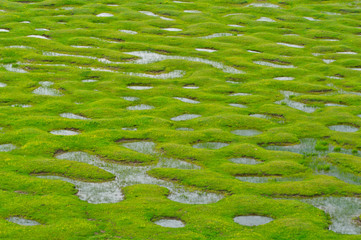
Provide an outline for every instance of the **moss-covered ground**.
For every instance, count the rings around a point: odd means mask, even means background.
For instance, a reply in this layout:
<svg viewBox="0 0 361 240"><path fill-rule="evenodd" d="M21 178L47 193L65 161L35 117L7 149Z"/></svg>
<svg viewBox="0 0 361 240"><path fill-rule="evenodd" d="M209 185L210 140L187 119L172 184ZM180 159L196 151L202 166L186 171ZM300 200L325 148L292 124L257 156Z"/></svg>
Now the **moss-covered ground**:
<svg viewBox="0 0 361 240"><path fill-rule="evenodd" d="M0 239L179 239L306 240L361 239L360 235L329 229L334 219L327 213L301 200L319 197L358 197L361 193L361 107L361 2L354 0L281 0L256 1L246 0L18 0L0 0ZM188 190L220 195L219 201L203 204L179 203L168 198L172 190L158 184L126 184L118 187L125 199L116 202L95 204L80 199L77 186L68 181L46 179L45 175L62 177L80 182L98 183L116 181L116 174L86 162L58 159L58 155L67 152L82 152L99 157L105 163L135 167L149 167L147 175ZM259 226L242 226L233 221L236 216L266 216L274 220ZM158 167L161 158L171 158L194 164L197 168ZM125 142L155 142L155 152L144 152L125 147ZM169 228L156 225L155 221L163 218L178 219L186 225L181 228ZM34 226L24 226L8 221L13 216L39 222ZM236 158L251 158L259 164L237 163ZM192 113L193 119L180 121L176 117ZM269 177L262 183L251 182L258 177ZM351 217L356 228L360 221L358 216ZM71 135L62 135L56 130L67 130ZM142 90L133 89L140 86L149 88ZM258 130L249 132L234 130Z"/></svg>

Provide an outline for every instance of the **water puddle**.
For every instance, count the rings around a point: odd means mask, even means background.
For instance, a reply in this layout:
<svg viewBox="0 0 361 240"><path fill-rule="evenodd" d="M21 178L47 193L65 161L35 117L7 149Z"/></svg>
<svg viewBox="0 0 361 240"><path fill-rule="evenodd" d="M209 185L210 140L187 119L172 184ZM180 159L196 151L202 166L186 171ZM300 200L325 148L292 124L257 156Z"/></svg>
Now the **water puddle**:
<svg viewBox="0 0 361 240"><path fill-rule="evenodd" d="M257 226L266 224L274 220L274 219L268 217L260 216L239 216L234 218L234 222L235 222L241 225L246 226Z"/></svg>
<svg viewBox="0 0 361 240"><path fill-rule="evenodd" d="M233 34L229 33L216 33L211 35L200 37L198 38L205 39L211 39L220 37L224 37L233 36Z"/></svg>
<svg viewBox="0 0 361 240"><path fill-rule="evenodd" d="M262 134L262 132L257 130L247 129L243 130L235 130L230 133L232 133L236 135L243 136L255 136L261 134Z"/></svg>
<svg viewBox="0 0 361 240"><path fill-rule="evenodd" d="M64 95L59 91L60 90L49 88L55 83L47 81L43 81L38 83L42 86L33 91L33 93L38 95L53 96L60 96Z"/></svg>
<svg viewBox="0 0 361 240"><path fill-rule="evenodd" d="M148 90L154 88L150 86L129 86L126 88L134 90Z"/></svg>
<svg viewBox="0 0 361 240"><path fill-rule="evenodd" d="M338 54L351 55L355 55L358 53L350 51L346 51L344 52L335 52Z"/></svg>
<svg viewBox="0 0 361 240"><path fill-rule="evenodd" d="M99 17L112 17L115 15L108 13L101 13L95 16Z"/></svg>
<svg viewBox="0 0 361 240"><path fill-rule="evenodd" d="M154 109L154 107L149 105L141 104L140 105L132 106L127 107L127 110L149 110Z"/></svg>
<svg viewBox="0 0 361 240"><path fill-rule="evenodd" d="M40 35L29 35L26 37L35 38L48 40L50 40L50 39L44 36Z"/></svg>
<svg viewBox="0 0 361 240"><path fill-rule="evenodd" d="M276 79L274 80L285 81L291 81L295 79L294 77L277 77L273 79Z"/></svg>
<svg viewBox="0 0 361 240"><path fill-rule="evenodd" d="M134 151L145 154L156 154L155 147L155 143L147 141L141 141L137 142L132 142L121 144L125 147Z"/></svg>
<svg viewBox="0 0 361 240"><path fill-rule="evenodd" d="M254 165L262 163L262 161L257 160L253 158L243 157L241 158L233 158L229 159L229 161L235 163L239 164L243 164Z"/></svg>
<svg viewBox="0 0 361 240"><path fill-rule="evenodd" d="M323 62L327 64L329 64L334 62L337 60L329 59L322 59Z"/></svg>
<svg viewBox="0 0 361 240"><path fill-rule="evenodd" d="M154 12L146 11L139 11L139 12L148 16L158 17L164 20L170 21L174 21L174 19L172 19L158 15L153 13Z"/></svg>
<svg viewBox="0 0 361 240"><path fill-rule="evenodd" d="M330 107L347 107L347 105L338 104L332 103L326 103L325 106Z"/></svg>
<svg viewBox="0 0 361 240"><path fill-rule="evenodd" d="M129 131L137 131L137 128L122 128L122 130Z"/></svg>
<svg viewBox="0 0 361 240"><path fill-rule="evenodd" d="M314 112L319 108L315 107L311 107L306 105L306 104L290 100L290 96L292 95L299 96L300 94L289 91L281 91L281 92L284 96L286 98L280 101L276 101L275 103L280 105L284 104L290 107L307 113L312 113Z"/></svg>
<svg viewBox="0 0 361 240"><path fill-rule="evenodd" d="M264 183L275 182L273 183L280 182L289 182L300 181L304 179L300 177L267 177L249 176L243 176L241 177L237 177L235 178L243 182L254 183Z"/></svg>
<svg viewBox="0 0 361 240"><path fill-rule="evenodd" d="M170 228L181 228L185 227L185 225L182 221L173 219L163 219L159 220L154 222L154 223L160 226Z"/></svg>
<svg viewBox="0 0 361 240"><path fill-rule="evenodd" d="M277 68L295 68L295 66L293 65L288 65L276 64L268 62L262 61L253 61L253 63L264 66L272 67Z"/></svg>
<svg viewBox="0 0 361 240"><path fill-rule="evenodd" d="M181 131L194 131L194 129L190 128L176 128L176 130Z"/></svg>
<svg viewBox="0 0 361 240"><path fill-rule="evenodd" d="M6 219L8 221L19 225L26 226L31 226L40 225L40 223L36 221L22 218L18 217L10 217Z"/></svg>
<svg viewBox="0 0 361 240"><path fill-rule="evenodd" d="M333 126L328 126L329 129L334 131L343 132L356 132L360 129L352 126L346 125L331 125Z"/></svg>
<svg viewBox="0 0 361 240"><path fill-rule="evenodd" d="M253 94L245 93L233 93L229 95L232 96L249 96Z"/></svg>
<svg viewBox="0 0 361 240"><path fill-rule="evenodd" d="M300 144L288 145L273 145L267 146L264 148L268 150L279 151L287 151L296 153L308 156L319 156L317 157L325 156L330 153L335 152L335 147L327 143L321 146L322 145L317 145L317 140L312 138L302 138L304 139L300 139ZM353 154L353 150L341 148L336 151L338 152L351 155Z"/></svg>
<svg viewBox="0 0 361 240"><path fill-rule="evenodd" d="M0 152L9 152L17 148L15 145L11 144L3 144L1 145L0 146Z"/></svg>
<svg viewBox="0 0 361 240"><path fill-rule="evenodd" d="M303 17L306 19L310 21L320 21L320 20L310 17Z"/></svg>
<svg viewBox="0 0 361 240"><path fill-rule="evenodd" d="M82 82L87 83L93 83L98 81L99 80L89 79L84 79L86 80L82 80Z"/></svg>
<svg viewBox="0 0 361 240"><path fill-rule="evenodd" d="M332 223L329 227L331 231L342 234L353 234L351 235L361 234L361 228L357 220L361 213L361 199L357 198L349 197L319 197L321 198L302 199L298 199L301 201L312 205L317 208L322 210L330 215Z"/></svg>
<svg viewBox="0 0 361 240"><path fill-rule="evenodd" d="M217 51L218 50L203 48L196 48L196 51L207 52L212 53Z"/></svg>
<svg viewBox="0 0 361 240"><path fill-rule="evenodd" d="M253 50L247 50L247 52L253 53L257 53L257 54L261 53L261 52Z"/></svg>
<svg viewBox="0 0 361 240"><path fill-rule="evenodd" d="M39 31L49 31L49 29L43 28L37 28L34 30Z"/></svg>
<svg viewBox="0 0 361 240"><path fill-rule="evenodd" d="M95 48L91 46L75 45L71 45L71 47L76 48L86 49Z"/></svg>
<svg viewBox="0 0 361 240"><path fill-rule="evenodd" d="M202 168L196 165L181 160L169 158L160 158L157 165L158 168L167 168L184 169L188 170L193 169L200 169Z"/></svg>
<svg viewBox="0 0 361 240"><path fill-rule="evenodd" d="M71 119L85 120L89 120L90 119L79 115L78 115L71 113L64 113L60 114L61 117Z"/></svg>
<svg viewBox="0 0 361 240"><path fill-rule="evenodd" d="M162 28L162 30L166 31L175 32L182 31L182 29L176 28Z"/></svg>
<svg viewBox="0 0 361 240"><path fill-rule="evenodd" d="M193 148L202 149L210 149L215 150L220 149L229 145L228 143L216 142L205 142L203 143L198 143L193 145Z"/></svg>
<svg viewBox="0 0 361 240"><path fill-rule="evenodd" d="M24 108L28 108L32 107L32 105L26 104L14 104L10 106L13 107L17 107Z"/></svg>
<svg viewBox="0 0 361 240"><path fill-rule="evenodd" d="M186 98L176 97L173 98L176 99L186 103L197 104L201 102L194 100Z"/></svg>
<svg viewBox="0 0 361 240"><path fill-rule="evenodd" d="M10 72L23 73L27 73L27 71L23 69L14 67L13 64L6 64L2 65L6 70Z"/></svg>
<svg viewBox="0 0 361 240"><path fill-rule="evenodd" d="M199 88L198 86L183 86L184 89L194 89L192 90L196 89L200 89Z"/></svg>
<svg viewBox="0 0 361 240"><path fill-rule="evenodd" d="M135 31L129 30L118 30L121 32L134 35L137 34L139 34Z"/></svg>
<svg viewBox="0 0 361 240"><path fill-rule="evenodd" d="M232 67L226 66L221 63L209 60L196 57L171 56L154 53L146 51L140 51L136 52L124 52L127 54L134 56L140 57L141 59L136 60L131 62L131 63L140 64L147 64L173 59L186 60L188 61L204 63L221 70L227 73L240 74L244 73L243 72Z"/></svg>
<svg viewBox="0 0 361 240"><path fill-rule="evenodd" d="M252 3L246 6L258 7L273 8L279 8L279 6L274 4L268 3Z"/></svg>
<svg viewBox="0 0 361 240"><path fill-rule="evenodd" d="M136 166L122 165L109 162L105 162L96 156L90 155L83 152L68 152L56 156L57 159L64 159L86 163L98 167L115 175L116 177L114 181L102 183L94 183L82 182L60 177L54 177L62 180L73 183L79 191L78 194L79 198L90 203L112 203L121 201L124 198L121 192L121 188L137 184L152 184L167 188L171 191L170 195L167 197L171 200L178 202L190 204L205 204L217 202L224 197L218 194L196 191L190 192L180 185L170 182L148 176L146 172L154 168L161 167L180 167L183 169L196 169L196 166L177 160L164 158L156 165L134 167ZM123 143L129 148L139 152L154 154L156 153L154 149L155 144L151 142L147 142L148 144L136 142L129 143ZM50 178L48 177L42 176L42 178Z"/></svg>
<svg viewBox="0 0 361 240"><path fill-rule="evenodd" d="M122 97L124 100L133 102L134 101L138 101L141 99L137 97Z"/></svg>
<svg viewBox="0 0 361 240"><path fill-rule="evenodd" d="M176 117L171 118L171 120L176 121L184 121L194 119L200 117L201 117L201 115L193 114L182 114L184 115L180 115Z"/></svg>
<svg viewBox="0 0 361 240"><path fill-rule="evenodd" d="M279 42L276 44L280 45L294 48L303 48L305 47L301 45L291 44Z"/></svg>
<svg viewBox="0 0 361 240"><path fill-rule="evenodd" d="M54 130L49 132L54 135L70 136L77 135L80 133L75 131L69 130Z"/></svg>
<svg viewBox="0 0 361 240"><path fill-rule="evenodd" d="M255 21L264 22L276 22L276 21L270 18L266 17L262 17L258 19Z"/></svg>
<svg viewBox="0 0 361 240"><path fill-rule="evenodd" d="M232 27L241 28L245 26L234 24L229 24L228 26Z"/></svg>
<svg viewBox="0 0 361 240"><path fill-rule="evenodd" d="M5 87L8 85L4 83L2 83L0 82L0 88Z"/></svg>
<svg viewBox="0 0 361 240"><path fill-rule="evenodd" d="M8 46L5 48L9 48L22 49L35 49L32 47L21 45L10 45L12 46Z"/></svg>
<svg viewBox="0 0 361 240"><path fill-rule="evenodd" d="M247 106L242 104L240 104L232 103L228 105L239 108L247 108Z"/></svg>
<svg viewBox="0 0 361 240"><path fill-rule="evenodd" d="M7 29L1 29L0 27L0 33L3 32L9 32L9 30Z"/></svg>

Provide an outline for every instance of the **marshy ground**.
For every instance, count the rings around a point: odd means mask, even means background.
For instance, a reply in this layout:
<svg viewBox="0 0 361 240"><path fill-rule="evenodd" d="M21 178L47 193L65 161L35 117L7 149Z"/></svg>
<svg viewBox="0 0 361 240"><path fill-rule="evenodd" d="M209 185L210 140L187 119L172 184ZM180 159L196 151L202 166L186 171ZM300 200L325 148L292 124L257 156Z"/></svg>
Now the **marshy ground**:
<svg viewBox="0 0 361 240"><path fill-rule="evenodd" d="M204 239L282 240L297 239L352 240L361 238L361 108L361 2L345 0L316 1L306 0L263 1L213 0L132 0L1 0L0 5L0 239Z"/></svg>

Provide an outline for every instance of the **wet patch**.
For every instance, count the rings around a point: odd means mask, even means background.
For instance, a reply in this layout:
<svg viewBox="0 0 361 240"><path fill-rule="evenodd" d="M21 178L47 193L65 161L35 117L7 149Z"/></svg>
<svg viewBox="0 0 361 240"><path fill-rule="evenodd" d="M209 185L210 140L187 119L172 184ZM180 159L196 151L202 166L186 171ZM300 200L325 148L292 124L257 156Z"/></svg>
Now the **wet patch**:
<svg viewBox="0 0 361 240"><path fill-rule="evenodd" d="M157 17L158 17L164 20L170 21L174 21L174 19L171 19L166 17L160 16L152 12L148 11L139 11L139 12L148 16Z"/></svg>
<svg viewBox="0 0 361 240"><path fill-rule="evenodd" d="M115 15L108 13L101 13L95 16L99 17L112 17Z"/></svg>
<svg viewBox="0 0 361 240"><path fill-rule="evenodd" d="M146 172L152 169L159 167L179 167L182 169L197 169L198 166L174 159L161 158L157 165L147 166L137 166L122 165L110 162L106 162L95 156L80 152L68 152L56 156L56 158L81 162L96 166L115 175L116 177L114 181L102 183L91 183L78 181L60 177L50 177L52 178L69 182L75 185L78 190L79 190L77 194L79 198L90 203L113 203L123 200L123 196L121 192L121 188L137 184L152 184L167 188L171 192L168 198L173 201L190 204L205 204L217 202L224 197L218 194L196 191L189 191L180 185L174 184L174 183L151 177ZM157 154L154 150L155 144L151 142L134 142L130 143L124 143L123 146L125 146L132 150L147 154ZM48 177L41 177L44 178L50 178Z"/></svg>
<svg viewBox="0 0 361 240"><path fill-rule="evenodd" d="M235 222L241 225L246 226L256 226L263 225L269 223L275 219L273 219L268 217L260 216L239 216L234 218L234 222Z"/></svg>
<svg viewBox="0 0 361 240"><path fill-rule="evenodd" d="M49 88L55 83L47 81L43 81L38 83L42 86L33 91L34 94L48 96L60 96L64 95L59 91L60 90Z"/></svg>
<svg viewBox="0 0 361 240"><path fill-rule="evenodd" d="M228 143L216 142L205 142L203 143L198 143L193 145L193 148L202 149L208 149L215 150L220 149L229 145Z"/></svg>
<svg viewBox="0 0 361 240"><path fill-rule="evenodd" d="M137 110L135 111L144 110L149 110L154 109L154 107L149 105L141 104L142 105L131 106L127 107L127 110L134 110L132 111Z"/></svg>
<svg viewBox="0 0 361 240"><path fill-rule="evenodd" d="M171 118L172 121L184 121L193 119L201 117L201 115L193 114L182 114L184 115L180 115L176 117Z"/></svg>
<svg viewBox="0 0 361 240"><path fill-rule="evenodd" d="M80 133L75 131L69 130L54 130L49 132L54 135L69 136L77 135Z"/></svg>
<svg viewBox="0 0 361 240"><path fill-rule="evenodd" d="M243 71L236 69L232 67L226 66L221 63L197 57L191 57L175 56L171 56L154 53L145 51L141 51L137 52L124 52L127 54L134 56L140 57L141 59L136 60L130 63L141 64L148 64L162 61L175 59L176 60L184 60L194 62L198 62L210 65L215 68L220 69L224 72L227 73L240 74L244 73Z"/></svg>
<svg viewBox="0 0 361 240"><path fill-rule="evenodd" d="M140 141L138 142L132 142L121 144L125 147L134 151L145 154L156 154L155 147L157 145L153 142L144 141Z"/></svg>
<svg viewBox="0 0 361 240"><path fill-rule="evenodd" d="M11 144L4 144L0 145L0 152L9 152L16 149L17 147L15 145Z"/></svg>
<svg viewBox="0 0 361 240"><path fill-rule="evenodd" d="M242 104L231 103L230 105L229 103L230 106L240 108L247 108L247 106Z"/></svg>
<svg viewBox="0 0 361 240"><path fill-rule="evenodd" d="M60 114L61 117L71 119L85 120L89 120L90 119L79 115L78 115L71 113L64 113Z"/></svg>
<svg viewBox="0 0 361 240"><path fill-rule="evenodd" d="M264 22L276 22L276 21L270 18L266 17L262 17L258 19L255 21Z"/></svg>
<svg viewBox="0 0 361 240"><path fill-rule="evenodd" d="M18 217L10 217L6 219L8 221L19 225L26 226L33 226L40 225L40 223L36 221L22 218Z"/></svg>
<svg viewBox="0 0 361 240"><path fill-rule="evenodd" d="M361 227L355 219L359 217L361 213L361 199L357 198L347 197L323 197L319 198L305 199L300 199L300 201L313 205L313 206L322 210L330 215L332 224L329 226L329 230L342 234L353 234L351 235L361 234Z"/></svg>
<svg viewBox="0 0 361 240"><path fill-rule="evenodd" d="M262 132L257 130L248 129L245 129L241 130L235 130L230 133L232 133L236 135L243 136L255 136L261 134L262 134Z"/></svg>
<svg viewBox="0 0 361 240"><path fill-rule="evenodd" d="M233 36L233 34L229 33L216 33L214 34L202 37L200 37L198 38L205 39L209 39L221 37L226 37Z"/></svg>
<svg viewBox="0 0 361 240"><path fill-rule="evenodd" d="M261 163L262 163L262 162L253 158L243 157L241 158L233 158L229 159L229 161L234 163L241 164L255 165Z"/></svg>
<svg viewBox="0 0 361 240"><path fill-rule="evenodd" d="M134 90L148 90L154 88L150 86L128 86L127 88Z"/></svg>
<svg viewBox="0 0 361 240"><path fill-rule="evenodd" d="M331 130L339 132L356 132L360 129L352 126L346 125L333 125L331 126L327 127Z"/></svg>
<svg viewBox="0 0 361 240"><path fill-rule="evenodd" d="M284 95L285 99L275 102L277 104L284 104L290 107L307 113L312 113L314 112L319 108L315 107L307 106L306 104L290 100L290 96L292 95L299 96L300 94L289 91L282 91L280 92Z"/></svg>
<svg viewBox="0 0 361 240"><path fill-rule="evenodd" d="M172 228L181 228L185 227L185 225L182 221L173 219L160 219L160 220L153 222L156 224L163 227Z"/></svg>
<svg viewBox="0 0 361 240"><path fill-rule="evenodd" d="M182 29L176 28L162 28L162 30L167 31L173 32L177 32L182 31Z"/></svg>
<svg viewBox="0 0 361 240"><path fill-rule="evenodd" d="M194 131L194 129L190 128L176 128L176 130L181 131Z"/></svg>
<svg viewBox="0 0 361 240"><path fill-rule="evenodd" d="M176 97L173 98L186 103L197 104L201 102L198 101L186 98Z"/></svg>
<svg viewBox="0 0 361 240"><path fill-rule="evenodd" d="M196 51L207 52L212 53L218 51L213 49L200 48L196 48Z"/></svg>
<svg viewBox="0 0 361 240"><path fill-rule="evenodd" d="M41 35L29 35L26 37L33 38L42 39L49 40L49 38Z"/></svg>
<svg viewBox="0 0 361 240"><path fill-rule="evenodd" d="M271 67L276 68L295 68L295 66L291 65L286 65L276 64L268 62L262 61L254 61L254 63L259 65Z"/></svg>

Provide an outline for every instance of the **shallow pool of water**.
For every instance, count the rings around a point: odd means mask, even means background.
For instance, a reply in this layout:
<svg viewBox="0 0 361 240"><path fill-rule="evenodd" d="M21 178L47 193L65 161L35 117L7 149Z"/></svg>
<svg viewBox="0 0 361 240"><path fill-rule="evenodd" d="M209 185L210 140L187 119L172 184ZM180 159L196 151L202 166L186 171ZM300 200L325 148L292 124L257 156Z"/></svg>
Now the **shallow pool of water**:
<svg viewBox="0 0 361 240"><path fill-rule="evenodd" d="M300 199L300 201L310 204L322 210L330 215L332 224L329 226L329 230L342 234L353 234L351 235L361 234L361 227L354 219L359 217L361 213L361 199L352 197L319 197L321 198Z"/></svg>
<svg viewBox="0 0 361 240"><path fill-rule="evenodd" d="M15 145L11 144L3 144L1 145L0 146L0 152L9 152L17 148Z"/></svg>
<svg viewBox="0 0 361 240"><path fill-rule="evenodd" d="M244 129L240 130L235 130L230 133L232 133L236 135L243 136L254 136L258 135L263 133L262 132L257 130L249 129Z"/></svg>
<svg viewBox="0 0 361 240"><path fill-rule="evenodd" d="M198 143L193 145L194 148L201 149L210 149L214 150L219 149L225 147L229 145L228 143L216 142L206 142L202 143Z"/></svg>
<svg viewBox="0 0 361 240"><path fill-rule="evenodd" d="M267 217L261 216L239 216L234 218L234 222L235 222L241 225L246 226L257 226L266 224L274 220L275 219Z"/></svg>
<svg viewBox="0 0 361 240"><path fill-rule="evenodd" d="M356 132L360 129L359 128L347 125L334 125L327 127L331 130L339 132Z"/></svg>
<svg viewBox="0 0 361 240"><path fill-rule="evenodd" d="M50 132L51 134L56 135L68 136L77 135L80 133L75 131L69 130L54 130Z"/></svg>
<svg viewBox="0 0 361 240"><path fill-rule="evenodd" d="M89 120L90 119L79 115L78 115L71 113L64 113L60 114L61 117L71 119L85 120Z"/></svg>
<svg viewBox="0 0 361 240"><path fill-rule="evenodd" d="M149 105L141 104L140 105L132 106L127 107L127 110L149 110L154 109L154 107Z"/></svg>
<svg viewBox="0 0 361 240"><path fill-rule="evenodd" d="M6 219L7 221L20 225L27 226L31 226L40 225L40 223L36 221L22 218L18 217L10 217Z"/></svg>
<svg viewBox="0 0 361 240"><path fill-rule="evenodd" d="M243 157L241 158L233 158L229 159L229 161L234 163L241 164L255 165L263 162L258 160L257 160L253 158Z"/></svg>
<svg viewBox="0 0 361 240"><path fill-rule="evenodd" d="M185 227L185 225L182 221L173 219L163 219L159 220L154 222L154 223L160 226L170 228L181 228Z"/></svg>
<svg viewBox="0 0 361 240"><path fill-rule="evenodd" d="M184 121L193 119L201 117L201 115L193 114L182 114L184 115L180 115L176 117L171 118L171 120L176 121Z"/></svg>

